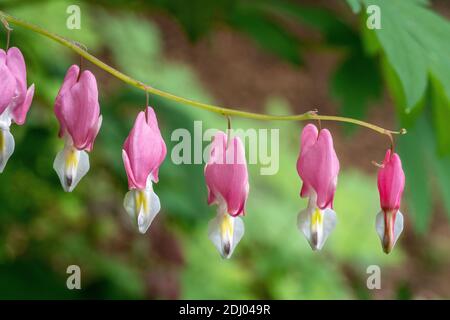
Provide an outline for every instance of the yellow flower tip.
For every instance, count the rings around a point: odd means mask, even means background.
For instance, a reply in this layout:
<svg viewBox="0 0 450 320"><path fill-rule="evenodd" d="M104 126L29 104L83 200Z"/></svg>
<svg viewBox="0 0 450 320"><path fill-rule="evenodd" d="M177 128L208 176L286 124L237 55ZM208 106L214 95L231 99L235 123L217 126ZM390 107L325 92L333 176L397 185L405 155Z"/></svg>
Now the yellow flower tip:
<svg viewBox="0 0 450 320"><path fill-rule="evenodd" d="M72 147L68 153L67 155L66 162L66 166L70 171L72 168L76 168L78 165L78 160L77 151L76 149Z"/></svg>
<svg viewBox="0 0 450 320"><path fill-rule="evenodd" d="M221 235L222 239L232 239L234 231L234 228L232 219L229 214L224 214L221 225L220 224L221 231Z"/></svg>
<svg viewBox="0 0 450 320"><path fill-rule="evenodd" d="M312 226L317 228L318 226L322 225L323 221L323 216L319 208L316 208L313 214L311 220L312 218Z"/></svg>
<svg viewBox="0 0 450 320"><path fill-rule="evenodd" d="M139 190L135 193L135 197L137 214L142 211L142 212L146 213L147 212L149 208L147 198L145 192L145 190Z"/></svg>

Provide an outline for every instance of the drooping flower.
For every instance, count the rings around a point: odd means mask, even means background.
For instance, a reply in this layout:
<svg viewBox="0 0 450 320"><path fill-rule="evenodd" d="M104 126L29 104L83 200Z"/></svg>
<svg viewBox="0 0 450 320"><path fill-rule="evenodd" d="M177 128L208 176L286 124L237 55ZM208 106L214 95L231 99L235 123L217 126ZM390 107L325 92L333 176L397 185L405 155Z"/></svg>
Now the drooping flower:
<svg viewBox="0 0 450 320"><path fill-rule="evenodd" d="M333 206L334 193L336 189L339 170L339 162L333 144L333 140L330 132L326 128L319 132L316 126L309 124L302 130L301 141L301 148L297 164L297 170L299 175L303 182L300 196L309 198L308 204L307 208L301 211L298 216L298 228L304 234L313 250L320 250L323 246L327 238L335 227L337 219Z"/></svg>
<svg viewBox="0 0 450 320"><path fill-rule="evenodd" d="M160 210L160 201L153 189L153 183L157 183L159 179L158 176L159 168L166 156L166 146L159 129L157 119L153 109L147 106L146 112L141 111L138 115L132 129L123 146L122 155L125 168L127 174L129 190L124 199L124 206L133 221L137 221L138 228L141 233L145 233Z"/></svg>
<svg viewBox="0 0 450 320"><path fill-rule="evenodd" d="M27 82L26 67L23 55L18 48L13 47L6 52L0 48L0 173L2 173L8 160L14 151L15 144L14 139L10 131L10 126L12 121L20 126L25 122L27 113L31 105L34 93L34 84L27 89Z"/></svg>
<svg viewBox="0 0 450 320"><path fill-rule="evenodd" d="M210 157L204 171L208 193L208 205L217 204L217 214L215 218L209 222L208 235L211 240L223 258L230 258L236 246L242 238L244 234L244 225L243 221L239 216L244 215L245 207L249 191L248 174L244 147L240 138L235 137L227 141L228 137L225 133L219 131L214 137L211 144Z"/></svg>
<svg viewBox="0 0 450 320"><path fill-rule="evenodd" d="M87 152L91 152L96 137L100 129L102 121L98 98L98 92L96 78L90 71L86 70L80 73L80 69L77 65L73 65L68 69L61 88L56 98L54 112L60 124L59 137L65 138L65 144L63 149L56 156L53 166L58 175L63 188L67 192L72 192L81 179L89 171L89 156Z"/></svg>
<svg viewBox="0 0 450 320"><path fill-rule="evenodd" d="M376 221L376 229L381 241L384 253L389 253L393 248L403 229L403 215L399 210L405 183L405 176L402 168L402 164L399 155L391 152L388 148L382 166L378 172L378 187L380 198L381 211L377 214Z"/></svg>

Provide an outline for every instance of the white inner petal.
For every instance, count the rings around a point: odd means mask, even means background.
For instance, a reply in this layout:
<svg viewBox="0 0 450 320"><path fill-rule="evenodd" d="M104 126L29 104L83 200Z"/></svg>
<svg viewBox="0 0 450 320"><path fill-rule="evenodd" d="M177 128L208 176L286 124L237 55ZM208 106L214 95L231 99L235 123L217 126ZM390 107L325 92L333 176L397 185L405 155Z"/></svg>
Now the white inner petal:
<svg viewBox="0 0 450 320"><path fill-rule="evenodd" d="M54 161L53 168L57 173L63 188L66 192L70 192L74 190L74 189L82 178L86 175L90 168L89 161L89 157L86 151L80 151L75 148L66 140L66 144L63 150L58 153Z"/></svg>
<svg viewBox="0 0 450 320"><path fill-rule="evenodd" d="M328 208L321 210L314 205L312 201L310 201L307 208L300 212L297 218L297 222L299 230L303 233L307 240L313 250L321 250L327 239L335 227L337 222L337 218L336 214L332 209Z"/></svg>
<svg viewBox="0 0 450 320"><path fill-rule="evenodd" d="M0 129L0 173L2 173L9 159L13 153L14 151L15 146L15 142L13 137L9 130Z"/></svg>
<svg viewBox="0 0 450 320"><path fill-rule="evenodd" d="M240 241L245 233L245 229L243 220L239 217L233 217L231 216L219 206L217 216L209 222L208 229L208 236L223 258L227 259L231 257L237 245Z"/></svg>
<svg viewBox="0 0 450 320"><path fill-rule="evenodd" d="M7 107L1 115L0 113L0 129L7 130L9 131L9 128L11 124L12 120L9 107Z"/></svg>
<svg viewBox="0 0 450 320"><path fill-rule="evenodd" d="M147 185L145 189L135 189L130 191L125 195L124 202L124 207L127 212L132 220L132 221L136 223L140 232L144 234L148 229L156 216L159 212L161 208L159 197L156 194L153 189L151 179L147 179Z"/></svg>

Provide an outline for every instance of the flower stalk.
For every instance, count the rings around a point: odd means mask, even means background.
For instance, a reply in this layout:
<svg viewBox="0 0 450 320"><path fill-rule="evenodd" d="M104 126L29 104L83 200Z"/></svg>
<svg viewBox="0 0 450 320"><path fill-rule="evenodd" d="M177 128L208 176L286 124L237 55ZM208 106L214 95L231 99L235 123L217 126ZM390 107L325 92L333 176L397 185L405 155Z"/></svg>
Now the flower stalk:
<svg viewBox="0 0 450 320"><path fill-rule="evenodd" d="M249 112L231 108L217 106L196 101L169 93L147 85L129 76L110 66L89 53L76 42L65 38L49 31L43 28L12 16L0 10L0 19L4 22L13 24L22 27L51 39L72 50L88 61L122 81L128 84L144 91L182 104L227 116L232 116L251 119L267 121L305 121L309 120L342 122L349 123L364 127L387 136L391 139L393 135L406 133L405 128L398 131L389 130L379 126L363 121L356 119L338 116L322 115L309 111L302 114L290 115L274 115Z"/></svg>

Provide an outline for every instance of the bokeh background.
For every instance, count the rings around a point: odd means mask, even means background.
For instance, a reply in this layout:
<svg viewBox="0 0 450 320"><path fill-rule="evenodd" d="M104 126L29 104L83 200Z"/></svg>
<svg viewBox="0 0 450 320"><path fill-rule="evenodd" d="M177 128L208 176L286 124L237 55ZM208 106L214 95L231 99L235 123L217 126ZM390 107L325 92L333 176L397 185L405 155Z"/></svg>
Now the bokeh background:
<svg viewBox="0 0 450 320"><path fill-rule="evenodd" d="M215 216L215 208L207 207L202 165L174 165L170 160L172 130L179 128L193 129L193 120L203 120L203 128L226 129L225 118L150 95L150 103L156 110L169 151L156 188L163 208L146 235L137 234L121 204L128 185L121 158L121 146L146 98L144 93L121 82L87 62L83 64L97 75L104 122L91 157L91 170L72 194L64 193L51 164L63 143L57 136L58 124L53 113L53 102L68 66L80 60L71 50L15 25L10 42L22 50L27 62L29 83L36 84L36 95L25 126L12 126L17 148L0 179L0 298L203 299L402 299L450 297L450 131L447 126L450 115L450 5L449 1L403 0L292 1L286 0L180 0L42 1L0 0L0 9L86 45L89 52L122 71L157 88L197 100L247 110L280 114L301 113L316 108L323 114L352 116L389 128L408 128L408 134L397 139L397 148L403 160L407 184L402 209L406 219L404 232L391 255L383 254L374 226L379 206L374 160L380 162L389 144L387 138L366 129L335 123L321 123L332 131L342 167L334 204L340 222L321 253L312 252L296 226L296 215L307 203L298 197L301 184L295 169L302 123L262 122L233 119L233 128L280 128L280 170L275 176L260 176L260 165L249 165L251 189L245 220L246 233L230 261L222 260L207 237L207 222ZM366 27L366 6L379 4L382 14L382 30L369 31ZM67 265L80 265L82 273L82 291L66 289ZM382 278L380 291L366 289L367 266L380 265ZM74 3L81 7L81 30L66 29L67 7ZM5 32L1 31L0 46L5 47Z"/></svg>

